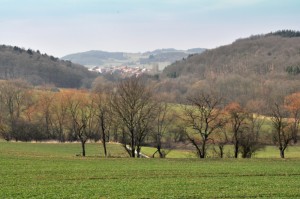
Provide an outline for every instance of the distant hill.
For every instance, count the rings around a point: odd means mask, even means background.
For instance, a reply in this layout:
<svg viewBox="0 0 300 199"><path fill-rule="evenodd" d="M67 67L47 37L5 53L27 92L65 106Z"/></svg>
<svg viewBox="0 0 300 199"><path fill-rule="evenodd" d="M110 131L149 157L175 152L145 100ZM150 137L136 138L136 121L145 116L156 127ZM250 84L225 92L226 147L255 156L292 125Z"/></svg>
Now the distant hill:
<svg viewBox="0 0 300 199"><path fill-rule="evenodd" d="M95 50L79 53L72 54L62 57L62 59L71 61L75 63L81 64L87 66L97 66L104 67L111 66L126 65L135 67L137 66L142 67L140 66L151 68L155 64L159 65L161 69L170 64L176 61L187 57L191 54L201 53L206 50L202 48L189 49L187 50L178 50L170 48L168 49L158 49L153 51L149 51L144 53L133 53L119 52L115 52L95 51Z"/></svg>
<svg viewBox="0 0 300 199"><path fill-rule="evenodd" d="M85 52L72 54L62 57L63 60L69 60L75 63L81 64L84 65L102 65L107 60L115 59L116 60L121 60L121 61L126 59L126 57L124 57L124 53L120 52L109 52L92 50Z"/></svg>
<svg viewBox="0 0 300 199"><path fill-rule="evenodd" d="M96 75L87 70L85 67L78 64L75 64L69 61L65 61L46 54L42 54L38 51L34 51L30 49L26 50L15 46L16 47L1 45L0 48L0 78L5 80L10 79L23 79L35 85L52 84L58 87L78 88L83 86L84 87L89 87L89 86Z"/></svg>
<svg viewBox="0 0 300 199"><path fill-rule="evenodd" d="M217 74L228 74L236 73L247 76L247 75L252 74L263 75L276 72L284 72L288 66L296 66L300 64L300 35L297 35L298 32L288 34L284 31L279 31L274 33L270 33L265 35L258 35L243 39L239 39L229 45L210 50L208 50L201 54L192 56L185 60L178 61L164 69L164 74L168 76L177 76L191 74L199 75L203 78L207 77L207 75L212 73Z"/></svg>
<svg viewBox="0 0 300 199"><path fill-rule="evenodd" d="M242 39L237 40L231 44L214 49L208 50L198 55L191 55L186 59L178 61L165 68L161 77L164 82L165 87L161 87L166 91L176 93L175 99L201 90L205 90L209 89L219 93L230 101L237 101L244 105L254 103L271 102L275 100L282 100L283 97L291 93L300 91L300 32L296 31L284 30L262 35L257 35ZM170 82L178 87L170 87Z"/></svg>
<svg viewBox="0 0 300 199"><path fill-rule="evenodd" d="M178 50L170 48L171 49L159 49L152 51L143 53L142 55L147 57L146 58L142 58L142 56L139 60L141 64L147 64L163 62L169 62L170 64L176 61L181 60L188 57L189 55L194 54L200 54L206 50L202 48L189 49L187 50Z"/></svg>

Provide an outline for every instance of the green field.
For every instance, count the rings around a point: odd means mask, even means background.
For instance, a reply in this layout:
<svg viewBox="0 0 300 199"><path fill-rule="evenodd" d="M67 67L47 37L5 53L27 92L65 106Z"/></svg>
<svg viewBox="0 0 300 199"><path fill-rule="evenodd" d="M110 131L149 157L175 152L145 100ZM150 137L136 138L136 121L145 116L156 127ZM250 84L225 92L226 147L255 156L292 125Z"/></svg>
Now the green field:
<svg viewBox="0 0 300 199"><path fill-rule="evenodd" d="M251 198L255 197L268 198L300 198L300 158L289 158L284 160L271 158L237 159L210 159L200 160L195 158L185 159L174 158L166 159L141 159L119 158L108 158L98 157L103 153L100 144L87 144L87 153L88 157L84 158L76 156L80 151L80 144L16 143L0 142L0 198ZM110 144L109 149L111 154L118 157L125 157L124 149L116 144ZM263 153L268 154L268 149ZM292 149L297 151L298 147Z"/></svg>
<svg viewBox="0 0 300 199"><path fill-rule="evenodd" d="M267 147L261 149L254 154L252 158L280 158L279 151L277 147L273 146L265 146ZM168 151L167 158L197 158L195 151L187 150L170 150L172 151ZM287 158L300 158L300 146L291 146L286 149L285 154ZM225 156L224 154L224 158L229 158L233 156L233 146L226 146L224 150ZM156 150L155 148L149 147L142 147L142 152L147 155L152 157L152 155ZM208 156L214 158L219 157L213 151L211 146L208 151Z"/></svg>

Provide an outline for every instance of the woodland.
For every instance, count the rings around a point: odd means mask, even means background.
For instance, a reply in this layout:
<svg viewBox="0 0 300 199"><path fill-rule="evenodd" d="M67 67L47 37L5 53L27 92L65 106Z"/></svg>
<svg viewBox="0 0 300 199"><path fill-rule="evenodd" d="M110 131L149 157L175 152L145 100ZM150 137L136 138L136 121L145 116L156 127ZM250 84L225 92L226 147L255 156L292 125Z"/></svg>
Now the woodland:
<svg viewBox="0 0 300 199"><path fill-rule="evenodd" d="M6 80L13 79L22 79L33 85L52 85L58 87L73 88L90 87L92 81L97 75L88 71L88 69L80 65L73 63L69 61L60 60L60 59L46 54L42 54L39 50L35 51L30 49L26 49L15 46L0 45L0 79Z"/></svg>
<svg viewBox="0 0 300 199"><path fill-rule="evenodd" d="M142 146L151 146L157 149L153 155L158 154L162 159L171 150L178 147L194 149L199 158L206 158L208 148L214 148L219 157L224 158L224 148L229 145L233 146L234 150L232 157L251 158L254 153L267 145L274 145L278 147L281 159L285 157L285 150L290 146L296 144L299 136L300 108L300 93L294 93L285 97L283 104L275 103L270 109L270 115L258 115L257 113L243 107L237 102L226 103L216 92L199 92L187 97L185 103L175 104L165 102L163 97L156 94L156 85L143 78L132 77L121 81L113 85L95 85L92 90L65 89L55 90L48 88L34 88L20 80L12 80L1 82L0 89L0 107L1 111L0 126L0 136L7 141L44 141L55 140L59 142L72 141L80 141L82 149L81 155L86 156L85 144L89 141L101 141L103 145L105 156L107 156L106 142L120 142L130 157L139 157Z"/></svg>

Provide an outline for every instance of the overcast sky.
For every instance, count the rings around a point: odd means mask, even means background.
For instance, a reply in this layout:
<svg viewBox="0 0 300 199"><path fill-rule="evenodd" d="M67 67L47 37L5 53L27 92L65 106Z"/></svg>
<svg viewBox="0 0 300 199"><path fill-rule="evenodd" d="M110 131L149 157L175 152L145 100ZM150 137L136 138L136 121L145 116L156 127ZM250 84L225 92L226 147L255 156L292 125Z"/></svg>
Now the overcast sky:
<svg viewBox="0 0 300 199"><path fill-rule="evenodd" d="M0 0L0 44L10 45L28 48L59 57L72 53L93 50L141 52L162 48L171 48L184 49L200 47L205 48L213 48L231 43L238 38L247 37L254 34L259 34L284 29L300 30L300 0L294 0Z"/></svg>

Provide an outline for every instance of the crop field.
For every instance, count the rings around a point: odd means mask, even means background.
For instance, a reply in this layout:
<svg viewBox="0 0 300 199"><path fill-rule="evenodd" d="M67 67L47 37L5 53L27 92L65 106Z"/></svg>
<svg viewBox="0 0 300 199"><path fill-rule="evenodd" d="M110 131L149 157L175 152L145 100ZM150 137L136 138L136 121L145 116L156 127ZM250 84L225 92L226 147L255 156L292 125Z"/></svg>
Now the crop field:
<svg viewBox="0 0 300 199"><path fill-rule="evenodd" d="M210 159L200 160L195 158L143 159L133 159L127 158L122 147L116 144L109 144L109 149L115 158L101 158L102 149L100 144L87 144L87 158L76 156L80 151L80 144L22 143L0 142L0 198L251 198L255 197L268 198L300 198L300 158L288 158L284 160L277 158L262 158L244 159Z"/></svg>

